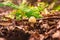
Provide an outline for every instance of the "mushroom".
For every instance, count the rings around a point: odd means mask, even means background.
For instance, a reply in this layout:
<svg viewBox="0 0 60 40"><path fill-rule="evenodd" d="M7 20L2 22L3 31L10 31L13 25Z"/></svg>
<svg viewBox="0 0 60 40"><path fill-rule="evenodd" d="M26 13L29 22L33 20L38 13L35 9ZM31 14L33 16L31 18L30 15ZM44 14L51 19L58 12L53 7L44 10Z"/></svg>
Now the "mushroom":
<svg viewBox="0 0 60 40"><path fill-rule="evenodd" d="M32 23L36 23L36 18L32 16L33 17L30 17L28 21Z"/></svg>

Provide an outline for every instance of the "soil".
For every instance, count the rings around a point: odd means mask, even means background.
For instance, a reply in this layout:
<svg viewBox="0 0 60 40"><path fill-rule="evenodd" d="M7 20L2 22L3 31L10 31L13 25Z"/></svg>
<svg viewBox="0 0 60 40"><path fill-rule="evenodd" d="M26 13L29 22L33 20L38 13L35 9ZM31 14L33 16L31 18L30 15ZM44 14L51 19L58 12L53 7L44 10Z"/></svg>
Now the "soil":
<svg viewBox="0 0 60 40"><path fill-rule="evenodd" d="M31 23L27 20L23 20L17 21L15 20L13 23L12 20L8 21L2 21L2 23L0 23L0 37L5 39L6 40L60 40L60 17L49 17L47 18L37 19L37 22L35 23ZM4 24L6 25L3 25ZM8 25L7 26L7 24L8 24Z"/></svg>

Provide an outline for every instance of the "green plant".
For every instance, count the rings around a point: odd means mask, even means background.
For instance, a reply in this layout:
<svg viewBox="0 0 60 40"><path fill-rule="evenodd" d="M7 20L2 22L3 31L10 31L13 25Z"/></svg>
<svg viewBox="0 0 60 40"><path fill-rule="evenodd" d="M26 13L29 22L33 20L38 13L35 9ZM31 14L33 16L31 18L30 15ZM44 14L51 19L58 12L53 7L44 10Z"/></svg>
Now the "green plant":
<svg viewBox="0 0 60 40"><path fill-rule="evenodd" d="M5 2L0 5L7 6L12 7L12 8L16 10L17 11L11 12L9 17L12 18L12 17L10 16L15 16L17 20L20 20L24 18L22 17L31 18L29 17L34 16L36 18L41 18L43 16L39 13L45 8L43 8L39 6L37 7L32 6L28 6L27 4L22 3L18 6L10 2ZM39 7L40 7L41 8L40 10ZM13 17L13 18L14 18L15 17Z"/></svg>
<svg viewBox="0 0 60 40"><path fill-rule="evenodd" d="M56 6L55 5L54 10L60 11L60 5Z"/></svg>
<svg viewBox="0 0 60 40"><path fill-rule="evenodd" d="M0 7L4 6L4 4L0 3Z"/></svg>
<svg viewBox="0 0 60 40"><path fill-rule="evenodd" d="M15 11L14 12L12 11L9 15L11 16L8 16L12 19L16 18L16 20L20 20L26 18L30 18L32 16L36 17L34 18L39 18L43 17L40 13L40 12L46 10L44 9L48 9L48 6L50 8L48 3L41 2L37 4L39 5L37 6L31 6L26 3L24 3L24 2L19 5L19 6L14 4L11 2L2 2L4 3L0 3L0 7L4 6L8 6L14 9ZM60 10L60 6L55 7L51 6L55 9L53 10ZM55 4L54 2L53 4Z"/></svg>
<svg viewBox="0 0 60 40"><path fill-rule="evenodd" d="M18 9L18 6L14 4L11 2L2 2L4 3L0 3L0 7L4 6L8 6L14 9Z"/></svg>

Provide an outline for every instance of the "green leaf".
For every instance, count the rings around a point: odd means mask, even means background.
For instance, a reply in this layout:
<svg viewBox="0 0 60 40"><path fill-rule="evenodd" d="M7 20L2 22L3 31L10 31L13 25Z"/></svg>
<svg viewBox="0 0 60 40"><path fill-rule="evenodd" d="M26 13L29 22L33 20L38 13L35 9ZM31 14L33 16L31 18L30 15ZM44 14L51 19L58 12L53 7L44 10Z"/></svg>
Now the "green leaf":
<svg viewBox="0 0 60 40"><path fill-rule="evenodd" d="M55 7L54 8L54 9L60 11L60 5Z"/></svg>
<svg viewBox="0 0 60 40"><path fill-rule="evenodd" d="M29 10L31 11L26 12L27 17L30 18L32 15L33 11Z"/></svg>
<svg viewBox="0 0 60 40"><path fill-rule="evenodd" d="M21 15L17 16L16 15L16 20L21 20L21 18L22 20Z"/></svg>
<svg viewBox="0 0 60 40"><path fill-rule="evenodd" d="M6 6L12 7L14 9L18 9L19 7L11 2L4 2L2 3Z"/></svg>
<svg viewBox="0 0 60 40"><path fill-rule="evenodd" d="M0 7L3 7L5 5L1 3L0 2Z"/></svg>
<svg viewBox="0 0 60 40"><path fill-rule="evenodd" d="M16 20L21 20L21 18L22 16L20 11L17 11L16 14Z"/></svg>

